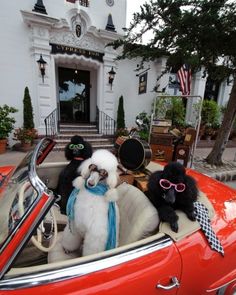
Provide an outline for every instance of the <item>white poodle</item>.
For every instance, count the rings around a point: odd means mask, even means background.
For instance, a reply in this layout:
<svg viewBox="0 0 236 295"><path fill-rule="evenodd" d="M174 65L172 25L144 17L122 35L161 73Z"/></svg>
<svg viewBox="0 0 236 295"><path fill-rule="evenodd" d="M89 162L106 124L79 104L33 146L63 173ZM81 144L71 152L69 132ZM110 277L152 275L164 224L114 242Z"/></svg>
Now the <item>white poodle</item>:
<svg viewBox="0 0 236 295"><path fill-rule="evenodd" d="M98 150L93 153L92 157L84 161L79 168L80 176L76 178L73 182L74 189L67 203L67 213L69 221L63 232L62 245L65 250L69 252L74 251L78 249L82 249L82 256L96 253L116 247L118 245L119 223L119 213L118 208L115 202L118 198L118 193L116 189L118 181L117 167L118 163L116 157L110 152L106 150Z"/></svg>

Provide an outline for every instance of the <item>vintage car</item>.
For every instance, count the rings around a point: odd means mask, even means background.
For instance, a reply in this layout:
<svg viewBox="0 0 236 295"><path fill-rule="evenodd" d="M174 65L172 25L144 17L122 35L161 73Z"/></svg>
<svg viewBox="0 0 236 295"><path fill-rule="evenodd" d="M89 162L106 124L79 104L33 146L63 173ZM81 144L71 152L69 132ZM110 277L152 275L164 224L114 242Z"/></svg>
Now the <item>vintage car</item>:
<svg viewBox="0 0 236 295"><path fill-rule="evenodd" d="M197 221L193 222L187 219L184 213L179 212L179 233L172 232L167 224L159 222L156 210L147 199L143 192L136 187L126 183L120 184L118 188L120 196L118 203L120 211L120 244L117 248L99 253L82 257L73 253L60 253L59 238L67 221L67 217L61 214L58 207L55 203L58 197L54 192L60 171L68 163L64 162L51 163L44 159L56 144L52 139L43 138L33 152L29 152L18 167L6 167L1 169L0 184L0 294L45 294L149 294L182 294L186 295L219 294L236 294L236 191L217 181L190 169L187 173L196 179L200 192L199 200L203 202L208 208L212 227L224 249L224 256L211 248ZM151 162L146 168L152 171L163 168L159 164Z"/></svg>

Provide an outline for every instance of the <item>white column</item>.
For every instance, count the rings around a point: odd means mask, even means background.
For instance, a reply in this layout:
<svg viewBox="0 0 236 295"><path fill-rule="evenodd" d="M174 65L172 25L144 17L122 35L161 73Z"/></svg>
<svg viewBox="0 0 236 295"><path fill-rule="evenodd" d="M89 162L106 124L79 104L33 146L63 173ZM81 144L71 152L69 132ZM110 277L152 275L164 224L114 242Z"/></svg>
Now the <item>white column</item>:
<svg viewBox="0 0 236 295"><path fill-rule="evenodd" d="M197 72L193 75L191 91L191 95L194 95L204 97L205 88L206 84L207 76L204 77L204 69L201 69L201 70ZM186 114L186 122L191 124L195 124L196 118L196 105L199 101L199 99L197 98L191 98L193 99L188 99Z"/></svg>

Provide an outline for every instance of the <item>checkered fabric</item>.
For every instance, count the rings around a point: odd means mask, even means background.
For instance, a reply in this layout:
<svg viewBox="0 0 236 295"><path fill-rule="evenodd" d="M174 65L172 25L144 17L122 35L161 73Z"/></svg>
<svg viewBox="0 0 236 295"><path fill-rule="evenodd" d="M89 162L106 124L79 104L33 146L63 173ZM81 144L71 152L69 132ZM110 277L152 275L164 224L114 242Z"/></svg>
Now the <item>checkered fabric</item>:
<svg viewBox="0 0 236 295"><path fill-rule="evenodd" d="M208 209L205 206L205 205L199 202L195 202L194 204L196 220L198 221L200 225L202 230L206 237L212 249L218 252L223 256L224 256L224 251L222 246L216 235L213 230L211 226L209 217L208 213Z"/></svg>

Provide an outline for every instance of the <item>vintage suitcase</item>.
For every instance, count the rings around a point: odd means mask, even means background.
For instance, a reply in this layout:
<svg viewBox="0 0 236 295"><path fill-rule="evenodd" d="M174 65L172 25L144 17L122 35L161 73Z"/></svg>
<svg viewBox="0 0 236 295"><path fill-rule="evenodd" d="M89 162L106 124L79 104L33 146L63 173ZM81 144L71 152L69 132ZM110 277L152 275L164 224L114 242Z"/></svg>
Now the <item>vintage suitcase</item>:
<svg viewBox="0 0 236 295"><path fill-rule="evenodd" d="M187 128L185 132L185 136L183 144L185 145L192 146L193 142L194 143L196 139L196 130L193 128Z"/></svg>
<svg viewBox="0 0 236 295"><path fill-rule="evenodd" d="M152 133L164 133L165 134L169 132L169 127L167 126L152 126Z"/></svg>
<svg viewBox="0 0 236 295"><path fill-rule="evenodd" d="M172 125L172 120L166 119L155 119L157 120L153 120L153 125L156 126L166 126L171 127Z"/></svg>
<svg viewBox="0 0 236 295"><path fill-rule="evenodd" d="M173 145L173 141L175 138L176 137L171 134L154 133L152 133L150 139L150 144L156 144L168 146L172 146Z"/></svg>
<svg viewBox="0 0 236 295"><path fill-rule="evenodd" d="M168 146L164 145L151 144L152 152L152 160L156 160L161 161L168 162L172 161L173 157L174 147L173 145Z"/></svg>
<svg viewBox="0 0 236 295"><path fill-rule="evenodd" d="M189 161L190 153L190 147L185 145L177 145L175 149L174 157L174 161L180 162L183 166L187 167L188 161Z"/></svg>

